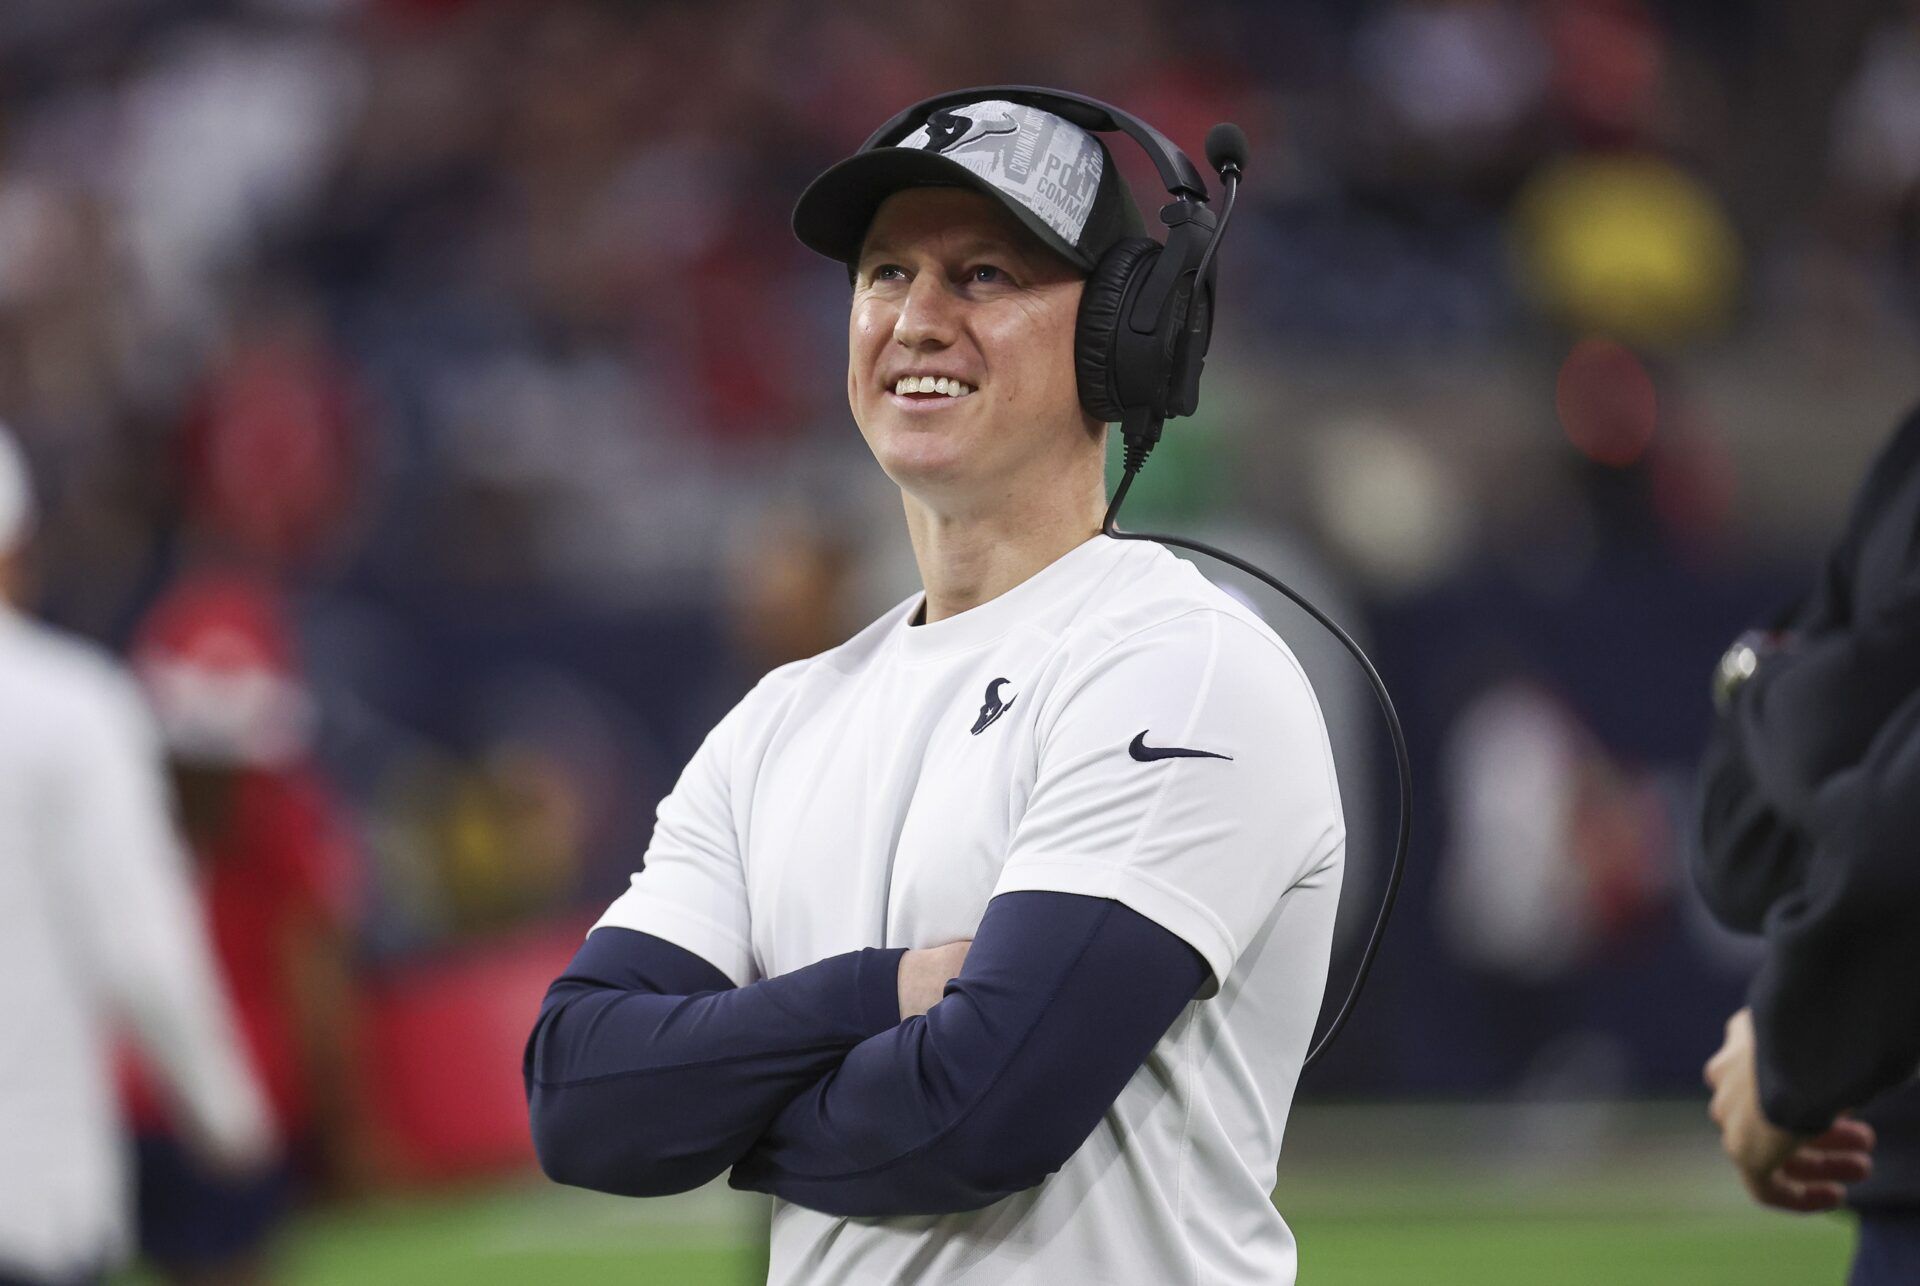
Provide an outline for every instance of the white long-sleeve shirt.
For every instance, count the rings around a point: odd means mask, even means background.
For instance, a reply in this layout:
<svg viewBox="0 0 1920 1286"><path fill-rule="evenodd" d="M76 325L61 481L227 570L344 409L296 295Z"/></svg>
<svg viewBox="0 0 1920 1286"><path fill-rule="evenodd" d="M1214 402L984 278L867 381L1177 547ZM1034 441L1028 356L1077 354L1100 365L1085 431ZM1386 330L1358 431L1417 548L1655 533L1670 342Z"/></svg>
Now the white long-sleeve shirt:
<svg viewBox="0 0 1920 1286"><path fill-rule="evenodd" d="M126 1253L132 1178L112 1067L112 1038L118 1020L127 1023L176 1103L183 1126L228 1158L265 1157L274 1134L263 1095L245 1060L167 805L158 737L132 678L103 652L0 607L0 1270L59 1276L109 1265Z"/></svg>

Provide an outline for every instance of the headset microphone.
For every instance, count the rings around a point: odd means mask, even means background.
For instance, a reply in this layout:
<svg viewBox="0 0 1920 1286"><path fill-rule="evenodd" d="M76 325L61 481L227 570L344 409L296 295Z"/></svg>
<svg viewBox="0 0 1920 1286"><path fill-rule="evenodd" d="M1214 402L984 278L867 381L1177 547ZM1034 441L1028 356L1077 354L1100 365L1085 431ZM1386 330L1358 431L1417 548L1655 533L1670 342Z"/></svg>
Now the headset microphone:
<svg viewBox="0 0 1920 1286"><path fill-rule="evenodd" d="M1205 152L1210 166L1225 179L1231 171L1232 180L1237 181L1244 167L1250 151L1248 140L1239 126L1229 122L1220 122L1210 129L1205 140Z"/></svg>
<svg viewBox="0 0 1920 1286"><path fill-rule="evenodd" d="M1231 216L1240 179L1249 151L1248 141L1240 127L1229 122L1220 122L1210 129L1205 141L1205 151L1209 164L1221 177L1225 190L1221 215L1213 236L1204 253L1197 275L1207 285L1210 305L1213 280L1212 261L1217 248L1224 235Z"/></svg>
<svg viewBox="0 0 1920 1286"><path fill-rule="evenodd" d="M1249 151L1245 134L1237 125L1222 121L1208 131L1205 150L1210 166L1220 175L1225 189L1221 212L1194 272L1192 288L1171 368L1172 388L1191 391L1183 408L1170 408L1170 414L1190 414L1197 406L1198 384L1211 331L1215 293L1214 256L1230 222L1241 174ZM1122 423L1126 458L1137 468L1159 437L1159 421L1142 420Z"/></svg>

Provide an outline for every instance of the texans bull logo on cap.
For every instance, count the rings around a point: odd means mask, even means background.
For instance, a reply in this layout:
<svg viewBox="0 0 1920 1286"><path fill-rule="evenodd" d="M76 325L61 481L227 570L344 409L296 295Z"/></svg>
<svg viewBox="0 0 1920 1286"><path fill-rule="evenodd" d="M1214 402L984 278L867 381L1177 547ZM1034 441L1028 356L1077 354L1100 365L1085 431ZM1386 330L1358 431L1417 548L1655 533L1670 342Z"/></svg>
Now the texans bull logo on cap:
<svg viewBox="0 0 1920 1286"><path fill-rule="evenodd" d="M1001 100L986 100L932 112L925 124L901 140L898 146L936 152L966 167L1036 215L1069 244L1079 243L1103 174L1105 155L1092 135L1053 113Z"/></svg>
<svg viewBox="0 0 1920 1286"><path fill-rule="evenodd" d="M927 121L928 149L944 153L988 135L1010 135L1018 132L1020 126L1009 114L978 121L970 117L943 110L932 114Z"/></svg>

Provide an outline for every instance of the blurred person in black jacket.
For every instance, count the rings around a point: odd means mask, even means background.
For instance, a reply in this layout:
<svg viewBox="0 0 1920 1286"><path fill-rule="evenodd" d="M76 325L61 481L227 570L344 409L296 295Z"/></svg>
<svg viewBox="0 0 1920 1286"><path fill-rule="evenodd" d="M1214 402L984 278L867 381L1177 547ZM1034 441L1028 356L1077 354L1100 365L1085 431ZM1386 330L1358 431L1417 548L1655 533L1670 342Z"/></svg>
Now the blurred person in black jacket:
<svg viewBox="0 0 1920 1286"><path fill-rule="evenodd" d="M1733 929L1765 934L1767 951L1744 1008L1728 1022L1726 1042L1705 1068L1724 1145L1757 1201L1789 1210L1828 1209L1846 1202L1861 1215L1852 1286L1920 1281L1920 1047L1920 413L1913 414L1876 461L1855 502L1848 527L1813 593L1766 632L1743 636L1723 659L1715 684L1720 713L1703 768L1696 880L1713 914Z"/></svg>

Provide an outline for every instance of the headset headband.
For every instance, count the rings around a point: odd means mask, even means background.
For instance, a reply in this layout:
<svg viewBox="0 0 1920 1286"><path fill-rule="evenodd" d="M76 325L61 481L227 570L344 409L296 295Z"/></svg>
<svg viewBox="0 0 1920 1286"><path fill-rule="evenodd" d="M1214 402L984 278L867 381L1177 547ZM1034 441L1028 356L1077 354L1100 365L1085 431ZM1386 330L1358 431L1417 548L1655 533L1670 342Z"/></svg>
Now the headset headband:
<svg viewBox="0 0 1920 1286"><path fill-rule="evenodd" d="M1119 108L1086 96L1036 86L998 85L952 91L921 101L896 114L870 136L860 150L865 151L901 138L942 107L996 98L1052 112L1089 131L1125 133L1136 141L1152 160L1167 191L1177 197L1206 202L1209 194L1201 174L1181 149L1152 126Z"/></svg>

